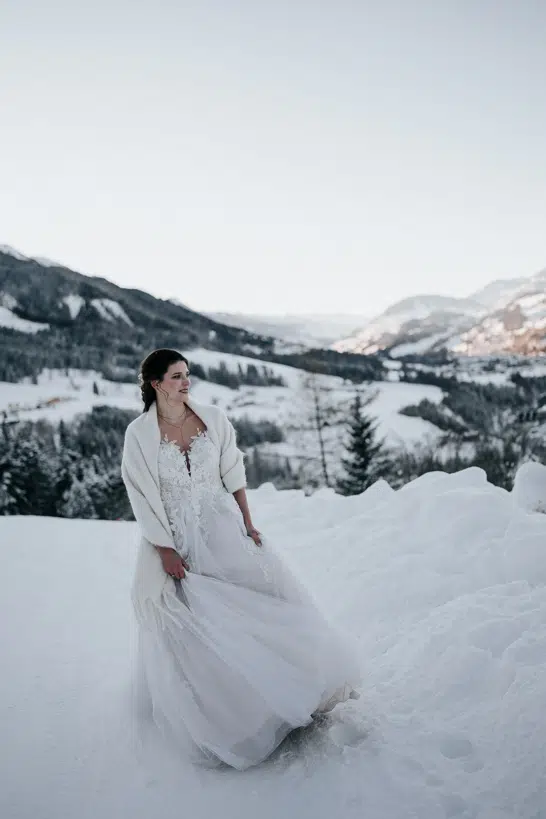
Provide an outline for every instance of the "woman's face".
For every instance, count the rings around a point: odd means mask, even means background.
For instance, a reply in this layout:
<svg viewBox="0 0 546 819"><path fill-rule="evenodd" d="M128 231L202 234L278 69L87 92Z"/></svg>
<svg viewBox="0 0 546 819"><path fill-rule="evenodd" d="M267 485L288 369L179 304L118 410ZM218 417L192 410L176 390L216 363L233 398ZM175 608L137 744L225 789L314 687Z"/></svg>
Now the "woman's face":
<svg viewBox="0 0 546 819"><path fill-rule="evenodd" d="M184 403L188 397L190 384L189 373L189 369L185 362L180 361L171 364L161 381L153 381L152 385L156 390L159 400L162 396L168 404L172 405Z"/></svg>

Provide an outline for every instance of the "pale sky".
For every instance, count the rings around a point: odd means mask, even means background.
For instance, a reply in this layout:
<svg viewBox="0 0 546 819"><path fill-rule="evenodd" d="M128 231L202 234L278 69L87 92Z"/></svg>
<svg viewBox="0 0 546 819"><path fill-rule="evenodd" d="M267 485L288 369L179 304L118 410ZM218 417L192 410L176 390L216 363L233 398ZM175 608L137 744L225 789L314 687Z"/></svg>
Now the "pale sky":
<svg viewBox="0 0 546 819"><path fill-rule="evenodd" d="M164 297L175 297L195 309L268 313L377 313L397 299L423 292L465 296L495 278L529 275L546 266L546 2L542 0L145 0L80 1L4 0L0 4L0 239L27 254L51 257L79 270Z"/></svg>

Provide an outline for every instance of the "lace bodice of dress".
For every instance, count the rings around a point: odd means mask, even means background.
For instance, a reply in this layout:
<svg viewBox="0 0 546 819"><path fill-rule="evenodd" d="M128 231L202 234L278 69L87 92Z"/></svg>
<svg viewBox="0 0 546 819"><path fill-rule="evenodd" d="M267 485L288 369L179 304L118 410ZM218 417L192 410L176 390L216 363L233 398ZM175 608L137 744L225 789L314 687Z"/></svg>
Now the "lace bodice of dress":
<svg viewBox="0 0 546 819"><path fill-rule="evenodd" d="M169 441L166 436L161 442L159 453L158 466L161 496L176 542L181 543L183 539L185 522L190 514L198 526L202 528L204 512L208 509L216 509L226 495L220 476L219 465L219 453L204 430L197 435L193 436L191 446L184 454L175 441Z"/></svg>

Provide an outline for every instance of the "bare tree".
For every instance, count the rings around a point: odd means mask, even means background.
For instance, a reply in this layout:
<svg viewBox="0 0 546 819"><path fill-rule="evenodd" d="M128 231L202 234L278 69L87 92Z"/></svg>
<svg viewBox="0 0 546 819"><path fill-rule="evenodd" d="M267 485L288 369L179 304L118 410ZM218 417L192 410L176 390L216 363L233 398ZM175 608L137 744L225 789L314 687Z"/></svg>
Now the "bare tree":
<svg viewBox="0 0 546 819"><path fill-rule="evenodd" d="M304 373L301 378L300 385L296 400L296 417L290 424L291 428L299 433L299 442L297 458L302 468L302 474L309 486L335 486L341 466L341 459L345 449L343 440L346 430L346 420L356 392L360 393L362 400L362 406L367 406L376 397L360 386L345 382L338 378L317 373Z"/></svg>

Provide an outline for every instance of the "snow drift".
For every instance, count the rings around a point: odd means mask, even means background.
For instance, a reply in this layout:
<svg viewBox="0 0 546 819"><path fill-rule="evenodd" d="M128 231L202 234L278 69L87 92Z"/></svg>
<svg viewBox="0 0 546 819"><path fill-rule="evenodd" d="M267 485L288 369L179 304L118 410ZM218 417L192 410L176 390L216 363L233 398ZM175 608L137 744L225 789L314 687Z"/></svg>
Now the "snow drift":
<svg viewBox="0 0 546 819"><path fill-rule="evenodd" d="M546 469L535 464L521 472L512 495L487 483L483 472L474 468L452 475L431 472L397 492L381 481L359 497L343 498L325 489L307 498L299 491L276 492L269 484L249 494L257 526L269 534L333 620L357 639L366 676L360 699L336 707L326 722L292 735L265 763L247 771L199 771L168 754L158 743L153 754L136 744L131 713L131 672L135 636L129 594L135 551L135 525L129 523L5 517L0 523L3 547L0 580L2 655L0 714L4 751L0 776L0 814L11 819L90 819L95 816L168 819L188 815L195 819L220 815L226 819L288 817L392 819L503 819L538 819L546 814L546 762L543 707L546 695L546 516L534 510L543 485L546 491Z"/></svg>

